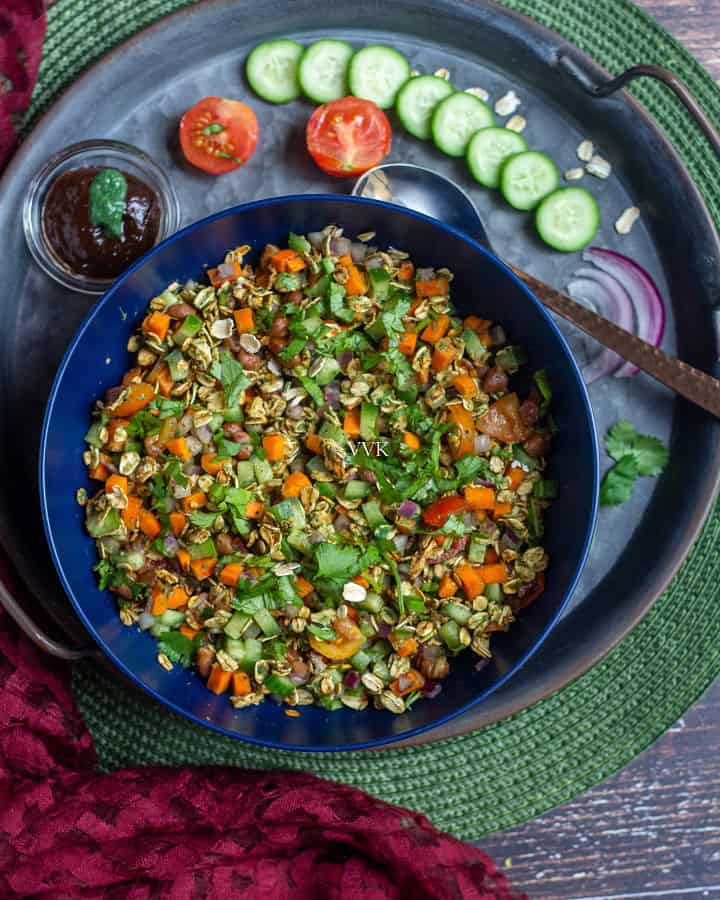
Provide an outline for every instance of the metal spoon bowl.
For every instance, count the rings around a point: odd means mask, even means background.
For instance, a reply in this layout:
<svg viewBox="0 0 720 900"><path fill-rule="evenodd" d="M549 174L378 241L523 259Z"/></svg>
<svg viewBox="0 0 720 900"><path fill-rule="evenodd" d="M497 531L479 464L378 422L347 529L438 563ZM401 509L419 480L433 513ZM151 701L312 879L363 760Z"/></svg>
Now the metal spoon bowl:
<svg viewBox="0 0 720 900"><path fill-rule="evenodd" d="M581 305L563 293L549 286L506 261L506 265L529 286L535 295L545 306L679 395L720 418L720 381L664 352ZM369 197L416 210L456 228L492 250L490 239L476 207L466 192L451 180L433 171L417 165L402 163L388 163L370 169L357 180L352 191L352 195Z"/></svg>

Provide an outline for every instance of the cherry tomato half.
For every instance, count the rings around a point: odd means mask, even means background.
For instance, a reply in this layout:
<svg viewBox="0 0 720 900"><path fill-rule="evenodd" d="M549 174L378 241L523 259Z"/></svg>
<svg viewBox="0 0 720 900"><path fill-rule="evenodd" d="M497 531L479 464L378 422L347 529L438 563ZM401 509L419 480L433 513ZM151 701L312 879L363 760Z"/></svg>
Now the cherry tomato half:
<svg viewBox="0 0 720 900"><path fill-rule="evenodd" d="M341 177L358 175L379 164L389 151L391 142L391 126L384 112L371 101L353 97L346 97L320 106L314 111L307 124L306 135L307 148L317 165L330 175Z"/></svg>
<svg viewBox="0 0 720 900"><path fill-rule="evenodd" d="M426 525L433 528L438 528L443 526L451 515L462 512L467 508L467 504L464 498L458 495L452 495L436 501L426 508L423 512L423 519Z"/></svg>
<svg viewBox="0 0 720 900"><path fill-rule="evenodd" d="M250 107L240 102L217 97L206 97L185 112L180 122L179 133L181 147L186 158L191 164L211 174L221 174L233 171L246 163L254 151L258 141L259 129L256 115Z"/></svg>

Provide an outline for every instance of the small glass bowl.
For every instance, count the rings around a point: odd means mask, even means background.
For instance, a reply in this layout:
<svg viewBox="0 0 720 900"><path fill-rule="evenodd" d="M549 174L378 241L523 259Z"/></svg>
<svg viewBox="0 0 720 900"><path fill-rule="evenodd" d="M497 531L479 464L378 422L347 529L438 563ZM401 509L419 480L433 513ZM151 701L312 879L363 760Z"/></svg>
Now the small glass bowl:
<svg viewBox="0 0 720 900"><path fill-rule="evenodd" d="M46 239L42 218L43 208L48 189L57 177L67 171L80 168L116 168L138 178L155 191L160 205L160 219L156 244L178 230L180 222L180 207L176 193L167 175L144 151L123 142L107 140L89 140L69 146L53 156L32 180L23 204L23 228L29 249L36 263L50 276L65 287L75 291L91 294L102 294L113 282L115 278L103 279L93 278L74 272L56 255Z"/></svg>

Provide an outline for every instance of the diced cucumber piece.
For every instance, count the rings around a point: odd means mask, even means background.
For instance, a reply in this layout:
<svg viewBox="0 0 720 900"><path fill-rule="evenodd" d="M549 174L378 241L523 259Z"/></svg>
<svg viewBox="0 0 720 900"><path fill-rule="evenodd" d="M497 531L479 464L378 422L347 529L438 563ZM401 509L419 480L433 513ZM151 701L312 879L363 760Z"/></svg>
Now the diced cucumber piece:
<svg viewBox="0 0 720 900"><path fill-rule="evenodd" d="M370 325L366 326L365 331L366 335L370 337L376 343L380 341L386 334L385 327L380 314Z"/></svg>
<svg viewBox="0 0 720 900"><path fill-rule="evenodd" d="M86 528L88 532L92 537L97 538L108 535L118 530L120 526L120 514L117 508L112 507L102 513L95 510L90 511L86 517Z"/></svg>
<svg viewBox="0 0 720 900"><path fill-rule="evenodd" d="M266 678L265 685L270 693L276 695L283 697L287 696L295 690L295 686L288 676L284 676L273 673Z"/></svg>
<svg viewBox="0 0 720 900"><path fill-rule="evenodd" d="M466 157L469 169L474 178L484 186L492 189L499 187L500 172L503 164L512 155L528 150L525 140L518 133L503 127L492 126L488 128L481 129L471 139L467 149Z"/></svg>
<svg viewBox="0 0 720 900"><path fill-rule="evenodd" d="M438 635L440 639L451 651L455 652L462 649L463 645L460 639L459 633L460 627L454 619L450 619L439 628Z"/></svg>
<svg viewBox="0 0 720 900"><path fill-rule="evenodd" d="M389 656L393 649L389 642L385 639L381 639L372 644L370 647L364 648L364 651L374 660L381 660Z"/></svg>
<svg viewBox="0 0 720 900"><path fill-rule="evenodd" d="M499 603L503 603L503 595L501 587L499 584L489 584L485 586L484 594L488 602Z"/></svg>
<svg viewBox="0 0 720 900"><path fill-rule="evenodd" d="M189 544L187 548L192 560L217 557L217 553L215 545L212 539L209 538L200 543Z"/></svg>
<svg viewBox="0 0 720 900"><path fill-rule="evenodd" d="M288 236L288 247L298 253L310 253L312 249L312 245L310 243L304 236L290 232Z"/></svg>
<svg viewBox="0 0 720 900"><path fill-rule="evenodd" d="M363 650L359 650L356 654L349 659L350 665L355 669L362 672L367 669L372 661L372 657L368 653Z"/></svg>
<svg viewBox="0 0 720 900"><path fill-rule="evenodd" d="M305 273L303 272L292 273L288 272L283 272L277 275L274 284L274 288L277 292L284 293L292 292L300 289L306 284L307 280Z"/></svg>
<svg viewBox="0 0 720 900"><path fill-rule="evenodd" d="M307 297L312 298L320 297L326 294L331 282L329 275L325 274L318 279L313 286L305 288L304 292Z"/></svg>
<svg viewBox="0 0 720 900"><path fill-rule="evenodd" d="M100 435L100 433L104 427L101 422L97 421L92 423L84 438L85 442L96 448L102 447L104 443Z"/></svg>
<svg viewBox="0 0 720 900"><path fill-rule="evenodd" d="M410 65L403 55L393 48L381 45L370 45L355 53L349 64L348 81L351 93L358 97L372 101L383 110L393 106L399 90L410 76Z"/></svg>
<svg viewBox="0 0 720 900"><path fill-rule="evenodd" d="M159 616L157 620L162 624L172 628L176 628L184 622L185 618L185 613L174 609L168 609Z"/></svg>
<svg viewBox="0 0 720 900"><path fill-rule="evenodd" d="M226 653L239 663L243 662L245 658L245 642L228 636L224 642L224 648ZM227 628L225 630L227 634Z"/></svg>
<svg viewBox="0 0 720 900"><path fill-rule="evenodd" d="M373 489L372 485L368 482L357 479L346 483L343 494L346 500L354 500L361 499L369 495Z"/></svg>
<svg viewBox="0 0 720 900"><path fill-rule="evenodd" d="M293 549L301 553L306 553L309 547L308 534L305 529L292 529L289 533L286 538L288 545Z"/></svg>
<svg viewBox="0 0 720 900"><path fill-rule="evenodd" d="M289 497L270 507L270 511L278 521L290 521L292 529L299 529L304 527L306 523L306 518L304 509L298 498L294 497Z"/></svg>
<svg viewBox="0 0 720 900"><path fill-rule="evenodd" d="M374 441L377 437L377 422L379 411L375 405L367 402L362 402L360 414L360 430L361 438L365 441Z"/></svg>
<svg viewBox="0 0 720 900"><path fill-rule="evenodd" d="M322 457L314 456L306 463L306 470L309 475L315 474L325 476L329 474L324 465Z"/></svg>
<svg viewBox="0 0 720 900"><path fill-rule="evenodd" d="M385 661L379 659L372 663L372 672L385 683L391 682L392 678L389 667Z"/></svg>
<svg viewBox="0 0 720 900"><path fill-rule="evenodd" d="M258 457L252 457L255 479L260 485L271 480L274 476L271 464L267 459L262 459Z"/></svg>
<svg viewBox="0 0 720 900"><path fill-rule="evenodd" d="M280 627L267 609L261 609L253 614L253 618L263 633L267 637L276 636L281 633Z"/></svg>
<svg viewBox="0 0 720 900"><path fill-rule="evenodd" d="M471 610L461 604L451 601L449 601L442 606L441 612L457 623L459 625L466 625L472 614Z"/></svg>
<svg viewBox="0 0 720 900"><path fill-rule="evenodd" d="M251 617L242 613L236 611L224 627L224 631L227 636L234 640L238 640L242 635L248 622L250 621Z"/></svg>
<svg viewBox="0 0 720 900"><path fill-rule="evenodd" d="M362 509L369 526L374 529L379 527L379 526L388 524L377 501L368 501L362 504Z"/></svg>
<svg viewBox="0 0 720 900"><path fill-rule="evenodd" d="M479 130L494 125L493 114L489 107L478 98L468 93L458 92L447 97L438 104L432 116L431 129L433 140L437 147L449 156L459 157L465 155L470 138Z"/></svg>
<svg viewBox="0 0 720 900"><path fill-rule="evenodd" d="M340 364L333 357L324 357L322 365L319 371L315 374L314 379L317 385L321 386L325 386L331 383L336 377L340 371Z"/></svg>
<svg viewBox="0 0 720 900"><path fill-rule="evenodd" d="M598 205L595 199L587 190L577 187L566 187L555 191L543 200L536 213L536 226L538 233L544 242L554 249L564 252L572 252L582 249L592 241L598 230L600 222L600 214Z"/></svg>
<svg viewBox="0 0 720 900"><path fill-rule="evenodd" d="M263 644L258 640L246 637L244 641L244 657L241 663L241 668L248 673L252 673L256 662L262 658L263 650Z"/></svg>
<svg viewBox="0 0 720 900"><path fill-rule="evenodd" d="M525 211L533 209L549 194L557 188L559 181L559 174L555 163L546 155L536 151L525 151L510 157L503 165L500 174L500 188L504 198L515 209Z"/></svg>
<svg viewBox="0 0 720 900"><path fill-rule="evenodd" d="M448 80L431 75L423 75L414 77L407 81L399 91L396 102L396 111L401 123L407 131L415 137L422 140L429 140L432 134L431 123L433 112L439 103L455 91Z"/></svg>
<svg viewBox="0 0 720 900"><path fill-rule="evenodd" d="M320 495L327 498L335 498L337 495L337 489L334 484L327 482L318 482L316 486Z"/></svg>
<svg viewBox="0 0 720 900"><path fill-rule="evenodd" d="M236 470L239 486L245 486L255 482L255 469L253 461L248 459L249 460L242 460L237 463Z"/></svg>
<svg viewBox="0 0 720 900"><path fill-rule="evenodd" d="M510 374L517 372L519 368L527 362L528 358L524 348L516 345L510 345L503 348L496 353L495 364Z"/></svg>
<svg viewBox="0 0 720 900"><path fill-rule="evenodd" d="M151 635L156 638L160 638L164 634L165 634L171 630L169 626L163 624L157 621L151 626L150 631Z"/></svg>
<svg viewBox="0 0 720 900"><path fill-rule="evenodd" d="M246 73L249 84L258 96L272 103L285 103L295 99L300 95L300 85L298 79L298 66L304 51L302 46L296 42L288 39L277 39L261 43L255 47L248 57L246 64Z"/></svg>
<svg viewBox="0 0 720 900"><path fill-rule="evenodd" d="M347 42L333 39L322 39L312 44L302 55L298 69L298 79L303 93L318 105L344 97L348 94L347 79L347 68L355 50Z"/></svg>
<svg viewBox="0 0 720 900"><path fill-rule="evenodd" d="M174 341L179 346L183 345L186 341L192 338L199 332L202 327L202 321L193 314L189 314L184 320L181 326L174 334Z"/></svg>
<svg viewBox="0 0 720 900"><path fill-rule="evenodd" d="M468 558L470 562L481 564L484 562L486 550L491 540L478 534L473 534L470 539L468 551Z"/></svg>

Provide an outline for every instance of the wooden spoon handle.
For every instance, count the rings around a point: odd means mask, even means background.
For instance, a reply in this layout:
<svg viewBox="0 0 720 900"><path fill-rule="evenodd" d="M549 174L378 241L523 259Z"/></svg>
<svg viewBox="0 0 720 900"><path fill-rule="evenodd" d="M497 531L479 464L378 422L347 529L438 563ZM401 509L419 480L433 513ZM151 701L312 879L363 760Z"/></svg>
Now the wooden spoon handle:
<svg viewBox="0 0 720 900"><path fill-rule="evenodd" d="M720 418L720 380L713 377L671 356L576 302L566 295L554 289L530 275L508 263L513 272L527 285L544 305L576 326L602 344L659 381L674 392Z"/></svg>

